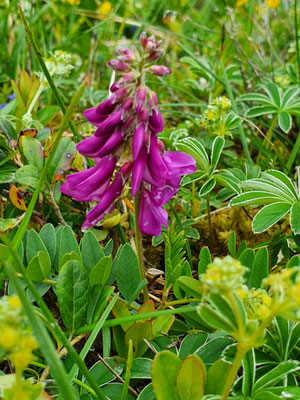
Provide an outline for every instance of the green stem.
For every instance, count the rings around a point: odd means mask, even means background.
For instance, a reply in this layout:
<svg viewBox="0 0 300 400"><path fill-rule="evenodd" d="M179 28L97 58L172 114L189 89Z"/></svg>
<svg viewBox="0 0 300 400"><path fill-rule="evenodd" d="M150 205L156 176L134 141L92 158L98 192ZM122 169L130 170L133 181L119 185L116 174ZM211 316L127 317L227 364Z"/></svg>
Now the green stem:
<svg viewBox="0 0 300 400"><path fill-rule="evenodd" d="M42 189L46 175L48 169L53 159L60 142L63 133L70 119L73 112L74 108L78 103L82 95L85 88L86 84L83 84L78 91L72 101L68 109L58 130L57 134L45 163L44 167L42 171L37 185L34 193L28 206L27 210L18 230L12 242L13 247L17 250L23 237L24 233L29 222L37 200L38 200L39 194Z"/></svg>
<svg viewBox="0 0 300 400"><path fill-rule="evenodd" d="M34 107L37 101L41 94L44 87L41 83L32 101L31 102L29 107L26 113L27 114L31 114Z"/></svg>
<svg viewBox="0 0 300 400"><path fill-rule="evenodd" d="M129 341L128 351L127 362L127 364L125 376L125 380L122 391L121 400L126 400L128 391L130 378L131 374L132 363L133 359L133 344L131 338Z"/></svg>
<svg viewBox="0 0 300 400"><path fill-rule="evenodd" d="M234 97L225 67L223 63L221 61L221 65L224 81L224 85L227 93L231 102L232 108L233 112L237 114L238 114L238 112ZM247 162L250 164L253 164L250 154L245 134L243 129L241 125L238 128L238 130L242 144L246 157Z"/></svg>
<svg viewBox="0 0 300 400"><path fill-rule="evenodd" d="M294 18L295 30L295 34L296 48L297 54L298 72L298 83L300 87L300 55L298 39L299 39L298 34L298 26L297 9L297 0L294 0Z"/></svg>
<svg viewBox="0 0 300 400"><path fill-rule="evenodd" d="M169 205L171 209L177 223L181 230L184 231L185 241L185 246L188 260L192 270L192 258L191 251L188 239L187 239L184 228L178 215L171 201L169 201L168 205Z"/></svg>
<svg viewBox="0 0 300 400"><path fill-rule="evenodd" d="M186 306L180 307L176 309L171 309L155 311L143 314L137 314L129 316L117 318L116 319L106 320L103 325L105 327L110 327L120 325L124 323L131 322L135 322L154 318L158 317L162 315L172 315L192 312L196 312L197 305L193 306ZM95 323L91 325L87 325L80 328L75 332L76 336L82 333L90 332L95 328Z"/></svg>
<svg viewBox="0 0 300 400"><path fill-rule="evenodd" d="M267 150L269 147L269 143L272 137L272 134L274 129L277 124L278 119L278 115L276 114L273 119L269 128L266 134L266 137L263 142L263 148ZM262 154L260 149L258 156L257 157L256 163L258 163L260 161Z"/></svg>
<svg viewBox="0 0 300 400"><path fill-rule="evenodd" d="M299 154L300 146L300 133L299 131L297 139L294 145L291 153L287 163L286 166L288 172L290 171L297 155Z"/></svg>
<svg viewBox="0 0 300 400"><path fill-rule="evenodd" d="M50 86L58 104L64 114L66 114L67 110L57 89L52 78L42 57L41 53L35 40L34 39L31 31L22 9L19 4L18 8L22 22L29 40L31 42L33 50L37 57L40 65ZM80 137L74 125L71 121L68 121L68 124L74 136L75 142L80 142Z"/></svg>
<svg viewBox="0 0 300 400"><path fill-rule="evenodd" d="M240 367L242 360L247 351L238 345L237 352L236 356L233 363L228 375L226 381L222 395L222 400L226 400L229 396L230 390L234 382L236 376Z"/></svg>
<svg viewBox="0 0 300 400"><path fill-rule="evenodd" d="M211 242L213 242L214 239L213 234L212 226L211 215L210 198L209 192L208 194L206 194L207 212L208 224L209 230L209 234Z"/></svg>
<svg viewBox="0 0 300 400"><path fill-rule="evenodd" d="M146 278L146 270L145 268L143 255L142 236L139 227L139 223L140 201L141 191L140 189L136 195L135 194L134 201L134 210L135 232L135 236L136 248L139 266L140 274L142 280ZM144 299L147 300L149 299L148 289L146 284L143 290L144 294Z"/></svg>

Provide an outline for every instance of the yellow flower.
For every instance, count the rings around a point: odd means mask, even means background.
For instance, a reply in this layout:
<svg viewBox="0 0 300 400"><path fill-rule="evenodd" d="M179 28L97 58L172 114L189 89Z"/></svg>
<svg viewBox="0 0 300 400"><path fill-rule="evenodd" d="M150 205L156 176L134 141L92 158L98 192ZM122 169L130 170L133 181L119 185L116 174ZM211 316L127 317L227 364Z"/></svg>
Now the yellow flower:
<svg viewBox="0 0 300 400"><path fill-rule="evenodd" d="M71 5L79 5L80 4L80 0L67 0L67 2Z"/></svg>
<svg viewBox="0 0 300 400"><path fill-rule="evenodd" d="M266 3L267 3L267 7L268 7L273 9L278 7L280 3L280 0L267 0Z"/></svg>
<svg viewBox="0 0 300 400"><path fill-rule="evenodd" d="M6 326L1 329L0 338L0 348L4 350L5 351L9 351L17 345L19 340L19 335L16 329L12 328L8 326Z"/></svg>
<svg viewBox="0 0 300 400"><path fill-rule="evenodd" d="M105 19L108 14L112 14L113 10L113 8L110 2L109 1L105 1L101 3L97 10L100 15L100 18Z"/></svg>
<svg viewBox="0 0 300 400"><path fill-rule="evenodd" d="M12 306L17 309L20 309L22 306L21 302L18 296L11 296L13 297L8 297L8 301L10 304Z"/></svg>
<svg viewBox="0 0 300 400"><path fill-rule="evenodd" d="M28 350L30 351L23 349L16 351L11 354L10 358L14 365L16 369L23 370L33 361L34 357L31 351L32 350Z"/></svg>
<svg viewBox="0 0 300 400"><path fill-rule="evenodd" d="M236 4L237 7L238 5L238 7L243 5L247 3L249 1L247 0L238 0Z"/></svg>

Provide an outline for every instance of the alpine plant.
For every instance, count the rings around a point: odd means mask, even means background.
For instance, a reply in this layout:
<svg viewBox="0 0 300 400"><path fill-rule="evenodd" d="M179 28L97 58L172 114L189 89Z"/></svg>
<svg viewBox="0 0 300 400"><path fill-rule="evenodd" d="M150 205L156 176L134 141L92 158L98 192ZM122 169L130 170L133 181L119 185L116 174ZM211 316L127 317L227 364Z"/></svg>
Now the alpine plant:
<svg viewBox="0 0 300 400"><path fill-rule="evenodd" d="M142 234L159 235L161 231L161 224L167 227L168 221L168 216L166 211L163 207L178 190L182 175L194 173L196 169L195 160L188 154L181 152L165 151L163 143L158 137L158 133L163 131L164 123L160 112L156 93L145 85L145 75L149 73L162 77L168 76L172 71L165 66L152 64L162 57L161 41L156 41L154 36L149 37L143 32L140 37L140 53L136 49L118 48L116 59L109 61L107 65L121 76L110 88L110 97L95 108L88 109L84 113L85 118L97 128L93 135L76 145L78 152L84 156L93 158L96 163L94 167L68 176L66 181L61 187L62 193L71 197L77 201L98 202L87 214L82 229L86 229L100 222L105 215L113 211L115 199L119 198L125 185L131 177L131 188L133 197L139 194L139 228Z"/></svg>

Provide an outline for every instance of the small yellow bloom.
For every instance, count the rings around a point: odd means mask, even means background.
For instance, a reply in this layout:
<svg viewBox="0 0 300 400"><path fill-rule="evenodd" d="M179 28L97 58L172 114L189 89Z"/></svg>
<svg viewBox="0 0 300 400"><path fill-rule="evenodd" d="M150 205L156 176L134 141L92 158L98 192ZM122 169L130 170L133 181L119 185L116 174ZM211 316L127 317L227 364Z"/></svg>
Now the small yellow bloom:
<svg viewBox="0 0 300 400"><path fill-rule="evenodd" d="M80 0L67 0L67 2L71 5L79 5L80 4Z"/></svg>
<svg viewBox="0 0 300 400"><path fill-rule="evenodd" d="M280 0L267 0L266 3L267 3L267 7L274 9L278 7L280 3Z"/></svg>
<svg viewBox="0 0 300 400"><path fill-rule="evenodd" d="M1 329L0 338L0 348L4 350L5 351L9 351L17 345L19 340L19 335L16 329L6 326Z"/></svg>
<svg viewBox="0 0 300 400"><path fill-rule="evenodd" d="M16 351L11 354L10 358L14 365L16 369L23 370L33 361L34 357L31 351L30 351L22 349L17 351Z"/></svg>
<svg viewBox="0 0 300 400"><path fill-rule="evenodd" d="M238 7L243 5L247 3L249 1L247 0L238 0L236 4L237 7L238 5Z"/></svg>
<svg viewBox="0 0 300 400"><path fill-rule="evenodd" d="M8 297L8 301L10 304L12 306L17 309L20 309L22 306L21 302L18 296L11 296L13 297Z"/></svg>
<svg viewBox="0 0 300 400"><path fill-rule="evenodd" d="M101 3L97 10L100 15L101 13L100 18L105 19L107 15L112 14L113 10L113 8L110 2L109 1L105 1Z"/></svg>

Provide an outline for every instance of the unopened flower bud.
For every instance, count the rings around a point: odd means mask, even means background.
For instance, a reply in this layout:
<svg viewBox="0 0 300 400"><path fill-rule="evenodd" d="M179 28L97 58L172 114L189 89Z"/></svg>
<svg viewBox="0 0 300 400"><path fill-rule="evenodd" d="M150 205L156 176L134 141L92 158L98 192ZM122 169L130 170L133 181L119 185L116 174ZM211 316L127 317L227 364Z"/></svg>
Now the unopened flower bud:
<svg viewBox="0 0 300 400"><path fill-rule="evenodd" d="M148 58L149 61L155 61L159 60L162 56L164 51L162 50L156 50L152 52L151 52Z"/></svg>
<svg viewBox="0 0 300 400"><path fill-rule="evenodd" d="M125 72L130 70L130 69L129 65L121 61L116 60L112 60L108 62L107 65L114 70L120 72Z"/></svg>
<svg viewBox="0 0 300 400"><path fill-rule="evenodd" d="M155 66L151 66L150 69L151 73L152 73L158 76L164 77L170 75L171 71L172 72L168 67L159 65L153 65Z"/></svg>
<svg viewBox="0 0 300 400"><path fill-rule="evenodd" d="M134 61L135 59L135 55L133 51L127 48L119 48L117 49L118 59L121 61L126 63L130 63Z"/></svg>

